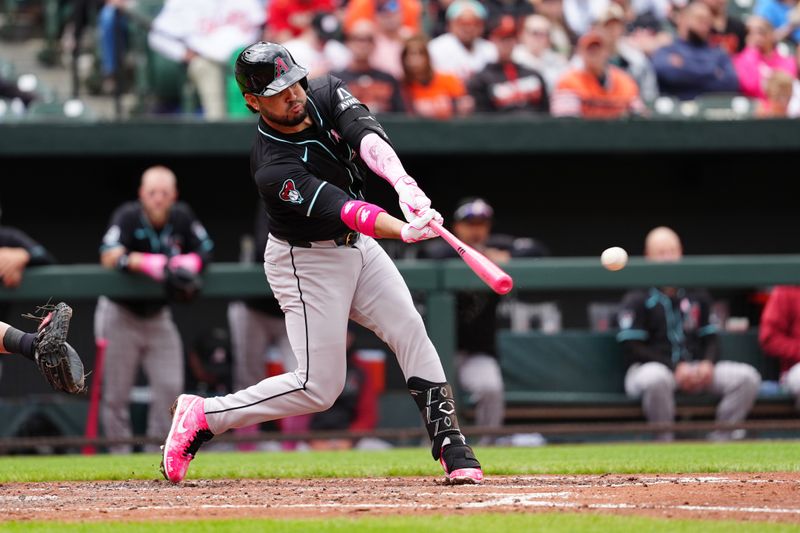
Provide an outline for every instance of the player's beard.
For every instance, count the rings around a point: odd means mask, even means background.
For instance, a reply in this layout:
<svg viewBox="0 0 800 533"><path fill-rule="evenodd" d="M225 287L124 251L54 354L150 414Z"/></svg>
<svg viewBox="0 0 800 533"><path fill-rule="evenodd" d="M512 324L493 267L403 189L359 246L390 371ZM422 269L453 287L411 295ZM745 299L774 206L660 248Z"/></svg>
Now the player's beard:
<svg viewBox="0 0 800 533"><path fill-rule="evenodd" d="M262 109L261 113L266 120L271 123L286 127L293 127L298 125L303 122L308 115L308 113L305 107L305 102L295 102L290 106L290 110L295 104L300 103L303 109L295 116L290 118L289 112L283 115L274 114L265 109Z"/></svg>

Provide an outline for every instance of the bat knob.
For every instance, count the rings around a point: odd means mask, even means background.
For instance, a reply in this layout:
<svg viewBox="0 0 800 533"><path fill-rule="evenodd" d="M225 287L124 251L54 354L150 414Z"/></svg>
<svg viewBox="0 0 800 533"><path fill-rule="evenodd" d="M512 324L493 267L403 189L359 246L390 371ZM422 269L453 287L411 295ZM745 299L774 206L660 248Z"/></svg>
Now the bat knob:
<svg viewBox="0 0 800 533"><path fill-rule="evenodd" d="M499 279L494 289L497 293L502 295L506 294L512 290L513 286L513 280L510 276L506 276L500 279Z"/></svg>

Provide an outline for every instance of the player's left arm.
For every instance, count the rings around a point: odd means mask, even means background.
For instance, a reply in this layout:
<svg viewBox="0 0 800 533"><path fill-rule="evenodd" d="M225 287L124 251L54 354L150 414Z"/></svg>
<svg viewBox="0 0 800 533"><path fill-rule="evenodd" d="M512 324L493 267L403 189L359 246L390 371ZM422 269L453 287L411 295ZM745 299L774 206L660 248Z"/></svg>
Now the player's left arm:
<svg viewBox="0 0 800 533"><path fill-rule="evenodd" d="M388 136L372 113L349 92L345 83L335 77L331 77L331 104L336 122L339 127L343 137L351 147L356 147L362 160L374 173L387 181L394 187L398 194L400 206L407 221L410 222L430 209L431 201L419 187L414 179L408 175L395 151L391 145ZM437 214L434 220L442 224L441 216Z"/></svg>

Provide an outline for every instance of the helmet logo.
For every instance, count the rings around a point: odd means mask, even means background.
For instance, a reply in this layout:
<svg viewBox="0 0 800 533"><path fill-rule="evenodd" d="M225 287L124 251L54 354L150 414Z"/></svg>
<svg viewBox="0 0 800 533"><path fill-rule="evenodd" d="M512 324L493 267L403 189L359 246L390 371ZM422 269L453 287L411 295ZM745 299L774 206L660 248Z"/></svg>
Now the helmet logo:
<svg viewBox="0 0 800 533"><path fill-rule="evenodd" d="M276 80L290 70L289 68L281 57L276 57L274 65L274 79Z"/></svg>

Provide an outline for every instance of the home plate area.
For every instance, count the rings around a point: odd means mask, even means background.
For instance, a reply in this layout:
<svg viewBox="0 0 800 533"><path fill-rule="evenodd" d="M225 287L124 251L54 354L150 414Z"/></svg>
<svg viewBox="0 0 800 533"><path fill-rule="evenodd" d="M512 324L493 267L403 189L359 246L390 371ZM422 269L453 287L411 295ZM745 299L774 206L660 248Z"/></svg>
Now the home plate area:
<svg viewBox="0 0 800 533"><path fill-rule="evenodd" d="M640 515L691 519L736 520L800 523L800 474L794 473L730 474L550 476L489 476L482 486L450 486L435 478L317 479L193 480L174 486L163 480L93 482L7 483L0 486L0 520L131 520L233 518L300 518L381 514L460 514L474 512L513 512L517 513L570 512Z"/></svg>

